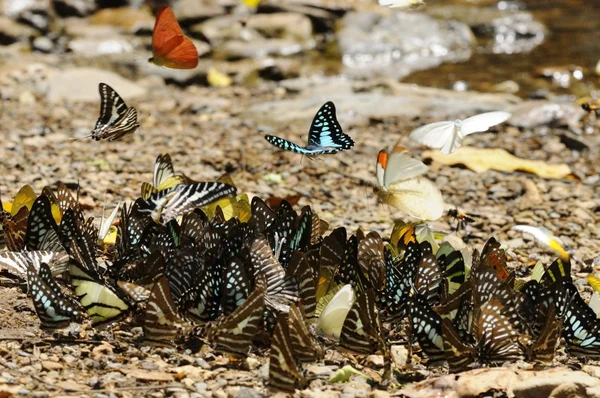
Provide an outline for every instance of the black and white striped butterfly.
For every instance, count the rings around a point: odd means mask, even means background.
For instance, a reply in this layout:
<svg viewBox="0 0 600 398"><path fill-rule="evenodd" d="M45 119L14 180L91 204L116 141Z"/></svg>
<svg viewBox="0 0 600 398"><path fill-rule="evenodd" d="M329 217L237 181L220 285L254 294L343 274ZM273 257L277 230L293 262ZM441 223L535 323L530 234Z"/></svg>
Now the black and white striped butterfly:
<svg viewBox="0 0 600 398"><path fill-rule="evenodd" d="M137 201L140 213L149 213L155 222L165 224L171 220L188 212L197 207L201 207L218 200L226 196L231 196L236 194L236 188L226 184L218 182L200 182L186 185L181 184L174 187L153 193L147 200L139 199Z"/></svg>
<svg viewBox="0 0 600 398"><path fill-rule="evenodd" d="M265 138L268 142L284 150L302 154L313 157L324 154L334 154L340 151L349 149L354 145L354 141L347 135L343 133L342 129L336 117L336 112L335 105L329 101L322 106L316 114L310 127L308 143L304 148L296 144L276 136L266 135Z"/></svg>
<svg viewBox="0 0 600 398"><path fill-rule="evenodd" d="M98 141L104 139L111 141L117 140L128 134L134 133L140 126L137 117L137 110L133 107L127 107L125 102L114 89L104 83L99 83L99 91L101 99L101 103L100 116L94 128L86 138L91 138Z"/></svg>

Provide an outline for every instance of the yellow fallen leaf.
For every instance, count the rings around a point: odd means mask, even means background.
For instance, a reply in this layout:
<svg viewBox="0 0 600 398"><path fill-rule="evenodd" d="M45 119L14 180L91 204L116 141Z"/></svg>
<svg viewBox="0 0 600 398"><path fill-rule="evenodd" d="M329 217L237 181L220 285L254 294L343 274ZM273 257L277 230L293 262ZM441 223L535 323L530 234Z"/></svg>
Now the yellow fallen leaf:
<svg viewBox="0 0 600 398"><path fill-rule="evenodd" d="M543 178L564 178L570 175L571 171L568 165L563 163L553 164L546 163L542 161L523 159L515 156L500 148L489 148L461 147L453 153L449 155L442 154L438 151L427 151L422 155L426 158L431 158L434 162L438 162L445 165L456 165L461 164L474 171L480 173L490 170L494 170L507 172L522 171L538 175Z"/></svg>
<svg viewBox="0 0 600 398"><path fill-rule="evenodd" d="M226 74L220 72L215 69L210 68L207 74L207 80L210 85L214 87L229 87L232 83L232 79Z"/></svg>

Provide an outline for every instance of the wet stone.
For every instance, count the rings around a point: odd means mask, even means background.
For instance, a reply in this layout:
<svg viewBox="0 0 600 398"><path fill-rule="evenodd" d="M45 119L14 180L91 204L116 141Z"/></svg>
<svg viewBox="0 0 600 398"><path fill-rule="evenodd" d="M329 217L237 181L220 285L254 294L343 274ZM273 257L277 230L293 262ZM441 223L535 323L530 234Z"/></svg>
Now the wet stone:
<svg viewBox="0 0 600 398"><path fill-rule="evenodd" d="M341 27L336 33L346 72L354 76L387 76L395 78L401 78L417 70L432 68L444 62L458 62L467 60L470 56L473 37L469 27L457 21L440 21L419 12L396 12L386 16L368 13L351 13L345 15L340 22Z"/></svg>

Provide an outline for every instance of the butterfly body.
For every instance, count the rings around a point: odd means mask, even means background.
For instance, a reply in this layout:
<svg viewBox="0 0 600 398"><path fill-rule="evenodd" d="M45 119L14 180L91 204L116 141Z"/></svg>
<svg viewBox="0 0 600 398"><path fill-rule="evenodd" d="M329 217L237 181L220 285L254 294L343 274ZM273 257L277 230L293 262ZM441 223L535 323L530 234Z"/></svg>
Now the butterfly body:
<svg viewBox="0 0 600 398"><path fill-rule="evenodd" d="M99 91L101 99L101 105L100 116L94 128L86 138L91 138L97 141L105 139L112 141L117 140L126 135L134 133L140 126L137 117L137 110L133 107L127 107L125 102L114 89L104 83L99 83Z"/></svg>
<svg viewBox="0 0 600 398"><path fill-rule="evenodd" d="M152 36L152 48L153 56L147 61L158 66L162 66L174 69L194 69L198 64L198 52L192 41L184 35L179 25L171 8L167 7L162 7L158 12Z"/></svg>
<svg viewBox="0 0 600 398"><path fill-rule="evenodd" d="M342 129L336 117L336 109L334 103L330 101L322 106L317 113L314 118L310 128L309 137L307 145L303 147L294 143L279 137L271 135L266 135L265 138L271 144L285 150L313 157L324 154L334 154L340 151L349 149L354 145L354 141L347 135L343 133Z"/></svg>

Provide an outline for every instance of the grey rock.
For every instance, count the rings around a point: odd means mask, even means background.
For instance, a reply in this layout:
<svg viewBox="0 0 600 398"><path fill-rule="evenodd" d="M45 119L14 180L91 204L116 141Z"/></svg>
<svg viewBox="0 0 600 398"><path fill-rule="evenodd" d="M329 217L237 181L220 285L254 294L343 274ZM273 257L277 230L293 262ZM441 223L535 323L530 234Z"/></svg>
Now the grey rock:
<svg viewBox="0 0 600 398"><path fill-rule="evenodd" d="M99 101L98 84L101 82L108 84L113 88L127 101L133 98L144 96L146 93L146 89L114 73L94 68L71 68L56 74L49 79L49 86L46 98L50 101L64 100L88 102L86 101Z"/></svg>
<svg viewBox="0 0 600 398"><path fill-rule="evenodd" d="M235 398L260 398L264 396L264 395L257 391L251 388L243 387L239 389L235 395Z"/></svg>
<svg viewBox="0 0 600 398"><path fill-rule="evenodd" d="M256 39L249 42L238 40L229 41L215 50L215 54L225 59L256 58L264 57L272 55L288 56L300 53L315 46L313 42L306 45L287 39Z"/></svg>
<svg viewBox="0 0 600 398"><path fill-rule="evenodd" d="M513 106L506 110L512 114L508 122L510 124L517 127L530 129L539 126L553 124L564 125L568 126L574 131L579 131L579 122L585 114L581 107L572 103L556 103L551 101L541 100L539 101L527 101Z"/></svg>
<svg viewBox="0 0 600 398"><path fill-rule="evenodd" d="M580 371L564 371L562 372L549 372L533 378L516 383L513 387L513 393L516 398L531 398L544 396L549 397L586 396L581 393L585 393L586 388L600 386L600 380Z"/></svg>
<svg viewBox="0 0 600 398"><path fill-rule="evenodd" d="M241 15L230 15L213 18L203 23L192 26L191 31L201 34L208 39L213 47L216 58L227 59L256 58L272 55L278 55L285 56L299 53L315 47L315 42L312 37L312 25L309 19L302 15L290 13L276 13L265 15L254 15L247 18L247 22Z"/></svg>
<svg viewBox="0 0 600 398"><path fill-rule="evenodd" d="M190 22L204 20L226 14L224 7L218 4L214 1L196 0L179 0L173 5L173 10L179 22L184 25Z"/></svg>
<svg viewBox="0 0 600 398"><path fill-rule="evenodd" d="M353 75L366 76L380 75L401 78L415 71L433 68L444 62L457 62L467 60L471 55L474 38L468 26L456 21L440 21L422 13L412 12L397 12L387 16L371 13L348 13L342 18L337 36L346 73Z"/></svg>
<svg viewBox="0 0 600 398"><path fill-rule="evenodd" d="M4 15L13 18L18 18L23 12L30 11L35 11L49 7L49 0L3 0L3 11Z"/></svg>
<svg viewBox="0 0 600 398"><path fill-rule="evenodd" d="M71 40L68 45L68 47L73 53L89 57L95 57L113 54L131 53L133 51L133 47L128 39L117 35L112 35L112 37L98 38L82 38Z"/></svg>
<svg viewBox="0 0 600 398"><path fill-rule="evenodd" d="M514 10L502 10L497 7L477 7L461 5L428 6L427 13L438 18L453 19L468 24L479 40L483 50L489 52L510 54L528 52L543 42L546 34L546 27L538 21L534 20L530 13Z"/></svg>
<svg viewBox="0 0 600 398"><path fill-rule="evenodd" d="M299 42L304 42L312 40L312 24L309 18L301 14L289 13L274 13L270 14L255 14L249 17L247 21L247 26L257 31L267 38L285 38L292 39Z"/></svg>
<svg viewBox="0 0 600 398"><path fill-rule="evenodd" d="M38 51L44 53L49 53L53 50L53 46L54 46L51 40L45 36L42 36L35 38L32 44L35 51Z"/></svg>
<svg viewBox="0 0 600 398"><path fill-rule="evenodd" d="M74 16L81 17L89 15L96 10L96 2L93 0L53 0L53 6L59 16L64 17Z"/></svg>
<svg viewBox="0 0 600 398"><path fill-rule="evenodd" d="M190 32L200 34L207 38L212 45L215 46L223 43L227 40L240 38L244 32L244 37L247 41L261 36L256 31L252 30L244 29L241 16L235 15L227 15L225 16L215 17L205 22L193 25L190 29Z"/></svg>
<svg viewBox="0 0 600 398"><path fill-rule="evenodd" d="M294 99L271 101L254 105L247 110L246 117L259 119L261 123L288 123L293 120L310 120L318 108L328 100L333 101L336 105L338 117L343 126L366 124L372 118L381 119L396 117L409 118L426 115L444 120L462 117L486 111L503 110L520 101L517 97L505 94L484 94L476 92L456 92L451 90L417 87L413 85L397 83L393 84L393 96L379 92L354 92L351 82L341 79L324 80L321 85L306 91L306 95L301 95Z"/></svg>
<svg viewBox="0 0 600 398"><path fill-rule="evenodd" d="M493 21L491 28L491 36L494 40L491 48L494 53L512 54L517 53L529 52L542 43L546 34L546 30L543 24L534 20L530 13L520 12L513 15L507 16Z"/></svg>
<svg viewBox="0 0 600 398"><path fill-rule="evenodd" d="M14 20L19 20L40 31L47 31L48 27L48 18L50 7L50 0L4 0L4 14Z"/></svg>
<svg viewBox="0 0 600 398"><path fill-rule="evenodd" d="M16 42L21 40L25 40L37 35L37 31L30 27L16 22L9 18L5 16L0 16L0 45L8 45Z"/></svg>

